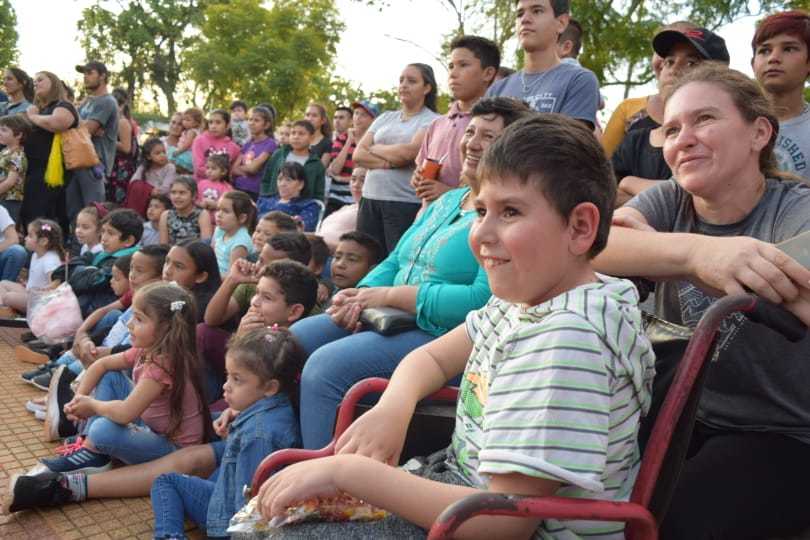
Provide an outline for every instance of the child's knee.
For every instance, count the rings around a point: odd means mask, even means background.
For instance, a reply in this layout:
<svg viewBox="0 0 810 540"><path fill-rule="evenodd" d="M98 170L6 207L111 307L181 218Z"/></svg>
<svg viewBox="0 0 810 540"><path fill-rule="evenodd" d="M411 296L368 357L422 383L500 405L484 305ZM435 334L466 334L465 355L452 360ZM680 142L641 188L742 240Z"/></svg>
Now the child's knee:
<svg viewBox="0 0 810 540"><path fill-rule="evenodd" d="M87 437L90 442L97 450L108 453L113 449L119 447L124 436L127 430L127 426L122 426L105 417L97 417L91 424L87 433Z"/></svg>

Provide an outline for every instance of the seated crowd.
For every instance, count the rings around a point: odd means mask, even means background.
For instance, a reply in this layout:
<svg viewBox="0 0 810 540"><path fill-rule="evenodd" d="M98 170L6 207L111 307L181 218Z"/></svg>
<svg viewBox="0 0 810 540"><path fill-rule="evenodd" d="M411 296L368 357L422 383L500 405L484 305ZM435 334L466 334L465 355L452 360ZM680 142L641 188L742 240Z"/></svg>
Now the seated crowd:
<svg viewBox="0 0 810 540"><path fill-rule="evenodd" d="M627 501L643 457L637 434L651 406L657 359L643 326L635 277L655 282L655 315L691 329L719 296L751 290L810 323L810 271L774 246L810 229L810 109L802 93L810 70L810 15L797 10L770 15L756 26L751 59L756 81L727 67L731 57L721 36L683 20L664 27L650 39L657 94L622 101L603 130L596 117L602 101L596 76L577 62L584 28L569 16L568 0L515 0L516 29L525 64L517 73L502 68L499 47L481 36L459 36L449 44L448 83L453 99L446 114L436 112L437 82L430 65L405 65L399 80L400 109L382 112L372 101L307 106L304 118L279 123L273 105L234 101L229 110L188 109L172 116L166 137L140 140L125 91L107 92L108 70L100 61L76 67L84 75L85 99L76 105L56 75L8 68L3 82L9 99L0 109L0 304L8 317L26 312L30 292L69 283L84 320L67 346L51 345L27 334L16 356L39 365L21 378L48 393L25 405L43 423L46 440L64 440L56 455L11 482L6 508L17 511L100 498L152 495L156 538L185 538L187 518L212 538L228 537L228 521L247 502L244 490L264 457L284 448L320 449L332 441L338 404L352 385L371 376L391 379L380 399L337 440L333 456L288 466L257 488L261 515L270 520L300 501L345 493L390 512L377 522L291 524L272 534L282 538L421 538L448 505L479 491ZM796 534L810 527L800 486L809 479L810 395L805 388L810 337L796 343L736 315L723 322L681 476L660 529L662 539L767 538ZM624 523L481 516L456 531L459 538L624 538ZM452 439L436 454L396 468L417 402L447 385L460 387ZM99 164L69 171L51 162L55 135L77 127L89 131ZM367 319L377 308L392 308L405 323L398 333L384 332Z"/></svg>

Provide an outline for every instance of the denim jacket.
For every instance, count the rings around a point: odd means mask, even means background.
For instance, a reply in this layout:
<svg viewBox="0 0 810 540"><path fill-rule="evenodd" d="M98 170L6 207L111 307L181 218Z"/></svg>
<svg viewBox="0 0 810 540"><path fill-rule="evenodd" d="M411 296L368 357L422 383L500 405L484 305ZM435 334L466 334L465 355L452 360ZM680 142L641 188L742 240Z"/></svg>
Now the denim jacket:
<svg viewBox="0 0 810 540"><path fill-rule="evenodd" d="M276 394L259 400L239 414L230 426L220 465L215 474L216 478L215 487L208 506L206 532L208 536L226 536L225 532L231 518L246 502L243 493L243 487L250 484L253 476L263 458L276 450L301 446L301 441L298 420L287 396L283 394Z"/></svg>

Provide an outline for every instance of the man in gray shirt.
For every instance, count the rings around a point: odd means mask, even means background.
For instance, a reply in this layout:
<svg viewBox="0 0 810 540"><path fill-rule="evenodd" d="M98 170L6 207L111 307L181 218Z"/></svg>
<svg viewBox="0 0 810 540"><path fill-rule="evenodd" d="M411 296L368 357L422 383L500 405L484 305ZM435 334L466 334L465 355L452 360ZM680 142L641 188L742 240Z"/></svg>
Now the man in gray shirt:
<svg viewBox="0 0 810 540"><path fill-rule="evenodd" d="M556 112L581 120L594 127L600 99L598 82L593 72L574 64L561 62L557 52L558 37L568 25L570 8L569 0L519 0L517 7L517 32L520 45L525 53L525 62L522 70L496 82L488 89L487 96L503 96L516 98L525 101L538 112Z"/></svg>
<svg viewBox="0 0 810 540"><path fill-rule="evenodd" d="M810 43L807 39L807 29L810 25L810 16L806 13L798 11L774 13L763 20L758 26L752 42L753 53L752 64L757 80L774 107L779 123L779 133L774 150L780 169L810 180L810 111L810 107L804 98L804 85L810 71Z"/></svg>
<svg viewBox="0 0 810 540"><path fill-rule="evenodd" d="M82 208L94 202L102 202L105 198L104 185L105 179L113 170L118 134L118 110L116 101L108 92L108 79L109 73L104 63L92 61L84 65L76 66L76 70L84 75L84 84L88 95L78 109L82 123L88 130L91 135L94 147L101 163L98 167L75 170L66 192L68 216L71 222Z"/></svg>

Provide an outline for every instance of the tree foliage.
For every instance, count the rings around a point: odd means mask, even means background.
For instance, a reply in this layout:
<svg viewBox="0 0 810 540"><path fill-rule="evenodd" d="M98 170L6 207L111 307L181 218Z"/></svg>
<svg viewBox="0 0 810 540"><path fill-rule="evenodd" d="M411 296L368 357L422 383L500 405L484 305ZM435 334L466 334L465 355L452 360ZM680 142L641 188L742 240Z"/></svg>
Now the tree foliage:
<svg viewBox="0 0 810 540"><path fill-rule="evenodd" d="M18 36L16 28L17 21L15 12L11 4L10 0L0 0L0 66L4 67L12 65L17 60L18 54L17 46Z"/></svg>
<svg viewBox="0 0 810 540"><path fill-rule="evenodd" d="M124 4L101 0L96 0L94 4L83 10L81 19L78 24L81 44L89 60L102 60L114 71L133 97L147 87L157 87L163 95L171 113L177 108L176 93L183 75L184 67L181 62L181 52L186 49L194 38L193 29L201 20L201 10L209 0L130 0Z"/></svg>
<svg viewBox="0 0 810 540"><path fill-rule="evenodd" d="M302 108L311 97L322 95L329 88L336 49L343 27L332 0L278 0L269 8L264 7L260 0L232 0L227 2L212 3L205 9L200 38L186 52L184 59L188 64L190 76L206 96L205 106L226 104L228 100L238 97L252 103L271 102L283 117Z"/></svg>

